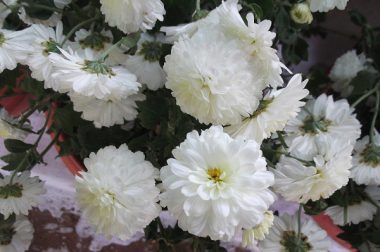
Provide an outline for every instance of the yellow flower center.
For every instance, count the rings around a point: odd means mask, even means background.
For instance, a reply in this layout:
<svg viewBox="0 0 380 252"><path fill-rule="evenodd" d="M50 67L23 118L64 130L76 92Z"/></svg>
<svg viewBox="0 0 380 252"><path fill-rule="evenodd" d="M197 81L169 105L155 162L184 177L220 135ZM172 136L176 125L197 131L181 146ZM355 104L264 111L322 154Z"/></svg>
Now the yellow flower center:
<svg viewBox="0 0 380 252"><path fill-rule="evenodd" d="M213 183L218 183L223 182L222 176L223 172L221 169L217 168L209 168L207 171L207 172L209 179L209 180L213 180L215 182Z"/></svg>

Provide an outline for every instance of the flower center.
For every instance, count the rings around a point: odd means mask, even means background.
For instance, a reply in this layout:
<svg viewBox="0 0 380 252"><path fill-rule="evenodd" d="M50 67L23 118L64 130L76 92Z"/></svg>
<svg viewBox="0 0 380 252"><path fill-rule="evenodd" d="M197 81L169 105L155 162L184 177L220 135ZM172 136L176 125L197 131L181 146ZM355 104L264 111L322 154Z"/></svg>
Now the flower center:
<svg viewBox="0 0 380 252"><path fill-rule="evenodd" d="M215 183L219 183L223 182L223 177L224 173L221 169L217 168L209 168L207 171L208 176L209 180L211 180Z"/></svg>
<svg viewBox="0 0 380 252"><path fill-rule="evenodd" d="M302 233L301 232L300 237L298 237L295 231L284 231L282 235L282 239L281 239L280 243L284 248L283 252L305 252L309 251L313 248L312 247L308 242L308 238Z"/></svg>
<svg viewBox="0 0 380 252"><path fill-rule="evenodd" d="M16 183L14 184L8 184L4 186L0 187L0 198L5 199L10 198L8 197L20 198L22 197L23 185L19 184L20 183Z"/></svg>
<svg viewBox="0 0 380 252"><path fill-rule="evenodd" d="M267 100L261 100L257 109L252 115L251 118L255 118L256 117L260 114L266 111L266 110L271 103L272 103L273 99L269 99Z"/></svg>
<svg viewBox="0 0 380 252"><path fill-rule="evenodd" d="M56 53L60 53L59 48L58 50L59 45L58 43L50 38L48 41L45 41L40 44L44 47L43 53L46 57L47 56L52 52Z"/></svg>
<svg viewBox="0 0 380 252"><path fill-rule="evenodd" d="M106 43L110 43L111 41L112 40L108 37L101 34L97 32L94 32L83 39L79 41L79 42L83 49L84 48L90 48L96 51L99 51L104 49Z"/></svg>
<svg viewBox="0 0 380 252"><path fill-rule="evenodd" d="M306 133L313 134L317 134L321 132L326 132L328 131L328 127L331 125L331 121L323 119L315 120L314 118L310 117L309 117L303 122L303 126L300 129Z"/></svg>
<svg viewBox="0 0 380 252"><path fill-rule="evenodd" d="M144 59L151 62L155 62L160 60L162 53L162 44L158 42L154 41L153 42L147 41L142 44L142 48L139 53L139 54L144 56Z"/></svg>
<svg viewBox="0 0 380 252"><path fill-rule="evenodd" d="M373 144L368 144L361 154L360 153L361 157L360 163L361 162L365 163L375 168L380 165L380 146L377 146Z"/></svg>
<svg viewBox="0 0 380 252"><path fill-rule="evenodd" d="M2 46L2 45L6 40L6 39L3 33L0 32L0 46Z"/></svg>
<svg viewBox="0 0 380 252"><path fill-rule="evenodd" d="M12 227L8 228L2 229L0 231L0 245L4 245L3 246L10 244L12 240L13 235L16 233Z"/></svg>
<svg viewBox="0 0 380 252"><path fill-rule="evenodd" d="M90 61L86 60L84 65L82 69L83 70L90 73L96 74L109 75L109 77L113 76L115 75L110 67L109 67L102 62L100 61Z"/></svg>

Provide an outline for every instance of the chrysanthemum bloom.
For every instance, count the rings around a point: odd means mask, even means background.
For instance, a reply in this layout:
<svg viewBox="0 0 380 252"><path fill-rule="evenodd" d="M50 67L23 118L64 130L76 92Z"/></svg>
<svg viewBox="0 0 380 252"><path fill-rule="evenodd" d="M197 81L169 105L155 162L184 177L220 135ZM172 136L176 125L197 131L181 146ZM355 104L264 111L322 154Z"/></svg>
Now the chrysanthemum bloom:
<svg viewBox="0 0 380 252"><path fill-rule="evenodd" d="M299 251L318 252L324 252L329 251L329 246L330 244L327 238L327 233L323 230L311 219L305 220L301 225L301 230L300 237L298 237L298 225L296 216L291 217L286 214L280 217L275 216L274 223L269 233L263 241L259 242L259 247L260 251L265 252Z"/></svg>
<svg viewBox="0 0 380 252"><path fill-rule="evenodd" d="M349 0L308 0L309 5L312 12L327 12L334 9L334 8L338 8L340 10L344 10Z"/></svg>
<svg viewBox="0 0 380 252"><path fill-rule="evenodd" d="M174 158L168 160L168 165L161 169L161 178L164 190L160 197L162 206L167 206L169 211L177 218L179 227L195 235L202 237L208 236L214 240L230 240L243 229L251 229L263 222L265 213L276 198L274 194L267 188L273 184L273 174L267 171L265 160L262 156L259 145L254 141L245 141L241 139L234 140L227 134L223 132L223 128L219 126L213 126L209 129L204 131L200 135L195 131L188 134L186 140L173 151Z"/></svg>
<svg viewBox="0 0 380 252"><path fill-rule="evenodd" d="M252 73L248 57L244 50L241 50L240 43L235 40L227 40L219 34L212 35L213 31L211 30L204 33L199 32L192 37L182 39L174 44L171 54L166 57L166 62L163 68L167 74L166 88L170 89L182 111L191 115L198 119L202 123L211 123L217 125L235 124L241 122L242 116L247 117L258 107L263 88Z"/></svg>
<svg viewBox="0 0 380 252"><path fill-rule="evenodd" d="M264 217L263 221L252 229L248 230L243 230L242 241L242 246L245 247L251 247L253 246L255 241L264 240L265 238L269 233L270 228L273 226L274 216L272 211L267 211L264 213Z"/></svg>
<svg viewBox="0 0 380 252"><path fill-rule="evenodd" d="M290 157L282 156L275 169L271 169L275 176L275 183L273 187L275 191L283 196L287 200L301 203L305 203L310 200L316 201L322 198L325 199L331 196L337 190L348 183L350 174L349 170L352 165L351 160L351 147L347 144L343 147L339 141L327 141L319 145L318 150L319 153L309 162L305 163Z"/></svg>
<svg viewBox="0 0 380 252"><path fill-rule="evenodd" d="M313 16L310 9L308 4L304 3L297 3L299 4L294 4L290 12L291 17L294 22L301 24L311 24L313 20Z"/></svg>
<svg viewBox="0 0 380 252"><path fill-rule="evenodd" d="M97 153L91 153L89 158L85 159L84 163L88 171L82 172L76 178L76 183L77 199L83 215L90 223L94 225L97 231L109 237L114 236L124 240L129 238L138 231L142 230L146 226L155 218L159 215L161 208L156 202L158 201L159 190L155 185L155 179L158 175L158 170L152 166L151 162L145 161L143 152L132 153L125 144L117 148L113 146L109 146L99 150Z"/></svg>
<svg viewBox="0 0 380 252"><path fill-rule="evenodd" d="M147 34L142 34L142 35L138 43L138 47L137 51L134 55L130 55L124 63L128 70L129 70L137 76L139 82L146 85L150 90L156 90L164 86L166 75L160 64L160 60L162 53L162 44L157 40L153 37Z"/></svg>
<svg viewBox="0 0 380 252"><path fill-rule="evenodd" d="M13 212L17 215L22 214L27 215L29 210L38 204L40 200L40 196L46 192L43 186L45 182L41 182L38 177L30 177L30 171L21 173L20 175L15 175L11 183L10 183L12 175L3 176L5 177L0 180L0 213L4 215L5 218L8 218Z"/></svg>
<svg viewBox="0 0 380 252"><path fill-rule="evenodd" d="M309 92L305 87L307 80L303 81L301 75L297 73L289 82L287 86L281 89L274 90L265 95L258 108L249 118L246 118L239 124L226 127L225 131L234 137L238 136L247 139L252 139L260 143L265 139L271 136L271 134L279 130L282 130L290 119L296 117L301 108L305 103L300 101L307 96Z"/></svg>
<svg viewBox="0 0 380 252"><path fill-rule="evenodd" d="M162 21L165 14L164 4L159 0L100 0L102 13L105 15L105 19L108 24L113 27L116 27L125 33L137 32L139 30L145 31L153 28L157 20Z"/></svg>
<svg viewBox="0 0 380 252"><path fill-rule="evenodd" d="M0 251L5 252L19 252L26 251L29 249L33 236L34 230L33 226L29 220L23 215L17 216L14 224L8 228L2 228L0 231Z"/></svg>
<svg viewBox="0 0 380 252"><path fill-rule="evenodd" d="M350 85L351 80L356 77L359 72L368 68L366 64L369 60L365 56L364 54L357 55L356 50L351 50L353 51L349 51L341 56L336 60L332 69L329 75L330 79L335 82L332 86L334 90L340 93L344 98L350 95L354 87Z"/></svg>
<svg viewBox="0 0 380 252"><path fill-rule="evenodd" d="M62 42L65 38L63 34L63 26L61 22L59 22L55 30L53 28L43 25L38 25L36 24L31 26L30 31L34 39L30 41L31 45L30 51L28 53L28 57L25 62L29 67L32 72L32 77L40 81L44 81L45 88L51 88L53 87L51 75L53 66L48 57L51 52L59 53L59 48Z"/></svg>
<svg viewBox="0 0 380 252"><path fill-rule="evenodd" d="M28 44L33 40L33 36L29 35L27 29L19 31L12 31L4 29L0 29L0 74L6 69L12 70L16 68L17 63L23 63L27 57L30 47Z"/></svg>
<svg viewBox="0 0 380 252"><path fill-rule="evenodd" d="M367 136L357 142L354 149L353 164L351 171L351 177L355 182L359 184L374 185L380 185L380 136L378 132L376 132L373 138L373 142L371 144L369 141L369 137Z"/></svg>
<svg viewBox="0 0 380 252"><path fill-rule="evenodd" d="M285 139L289 147L290 151L298 157L309 160L312 159L317 151L317 142L334 139L338 141L343 141L343 145L347 142L353 147L355 141L359 138L361 125L354 114L348 103L345 99L334 101L332 96L327 96L323 94L316 99L309 100L297 117L290 120L285 128L285 130L288 135Z"/></svg>
<svg viewBox="0 0 380 252"><path fill-rule="evenodd" d="M60 49L61 54L52 53L48 56L54 66L52 75L55 85L54 89L60 92L64 92L73 91L84 96L88 96L106 100L109 99L115 99L119 100L127 96L137 93L141 84L136 81L136 76L130 73L125 67L119 66L112 67L96 59L93 51L89 50L84 51L85 55L79 55L70 50L67 51Z"/></svg>
<svg viewBox="0 0 380 252"><path fill-rule="evenodd" d="M137 108L136 101L141 101L145 99L145 96L142 94L137 94L128 96L120 100L102 100L92 97L88 97L77 94L73 92L69 94L70 98L74 106L74 110L78 112L82 112L82 118L86 120L93 121L95 126L99 128L103 127L109 127L115 125L119 125L124 124L125 120L130 121L134 120L137 116L138 113Z"/></svg>
<svg viewBox="0 0 380 252"><path fill-rule="evenodd" d="M17 124L17 120L13 118L9 115L5 109L1 109L0 112L0 137L6 139L8 138L13 139L23 140L27 136L27 132L21 129L12 126L12 124ZM27 124L23 126L26 127L30 127Z"/></svg>

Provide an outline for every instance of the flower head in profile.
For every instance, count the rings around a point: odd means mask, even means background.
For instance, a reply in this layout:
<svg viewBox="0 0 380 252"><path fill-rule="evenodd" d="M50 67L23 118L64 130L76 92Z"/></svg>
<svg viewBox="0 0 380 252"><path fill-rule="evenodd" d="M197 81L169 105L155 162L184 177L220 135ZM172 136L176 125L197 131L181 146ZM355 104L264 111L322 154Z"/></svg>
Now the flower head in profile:
<svg viewBox="0 0 380 252"><path fill-rule="evenodd" d="M84 55L80 55L70 50L67 51L60 49L61 54L55 53L50 53L49 58L53 65L52 79L53 77L55 85L54 89L60 92L66 92L73 91L84 96L94 97L100 99L119 99L137 93L141 84L136 81L136 76L130 73L125 67L119 66L109 66L104 62L98 59L92 50L84 50Z"/></svg>
<svg viewBox="0 0 380 252"><path fill-rule="evenodd" d="M102 13L105 15L105 19L108 24L113 27L117 27L117 28L125 33L137 32L139 30L145 31L150 30L154 27L157 20L162 21L165 14L164 4L159 0L100 0Z"/></svg>
<svg viewBox="0 0 380 252"><path fill-rule="evenodd" d="M305 87L307 80L303 81L301 75L298 74L293 76L286 87L268 92L260 102L260 104L256 111L249 117L244 119L240 124L232 125L225 128L225 131L234 137L242 137L246 139L253 139L259 143L263 140L271 136L271 134L279 130L283 130L286 124L291 118L295 118L300 110L300 109L305 103L300 101L307 96L309 92Z"/></svg>
<svg viewBox="0 0 380 252"><path fill-rule="evenodd" d="M265 238L269 233L270 228L273 226L274 216L272 211L266 211L264 214L264 218L262 222L253 228L248 230L243 230L242 241L242 246L245 247L251 247L253 246L255 241L258 241L266 239Z"/></svg>
<svg viewBox="0 0 380 252"><path fill-rule="evenodd" d="M159 190L155 185L155 179L158 175L158 170L152 166L150 162L146 161L143 152L131 152L125 144L117 148L113 146L109 146L99 150L97 153L91 153L89 158L83 160L88 172L82 172L77 176L75 185L77 193L77 199L83 215L90 223L94 225L97 231L109 237L114 236L124 240L128 239L138 231L142 230L146 226L155 218L159 215L161 208L156 202L158 201Z"/></svg>
<svg viewBox="0 0 380 252"><path fill-rule="evenodd" d="M294 22L301 24L308 24L312 23L313 19L313 16L310 9L308 4L304 3L300 3L293 5L293 6L290 12L291 17Z"/></svg>
<svg viewBox="0 0 380 252"><path fill-rule="evenodd" d="M313 158L317 152L317 143L326 139L329 141L333 140L344 142L340 145L345 145L346 141L350 144L352 148L358 137L359 139L361 125L354 114L347 100L343 99L336 101L334 101L332 96L327 96L323 94L318 97L319 98L309 100L297 117L290 120L285 128L285 132L287 133L286 141L290 149L290 151L298 157L309 160Z"/></svg>
<svg viewBox="0 0 380 252"><path fill-rule="evenodd" d="M47 191L43 188L44 183L40 181L38 177L31 177L29 171L20 174L13 177L12 184L11 181L12 175L8 175L1 179L0 180L0 213L3 214L6 219L13 213L17 214L15 215L22 214L27 215L29 210L40 202L40 196Z"/></svg>
<svg viewBox="0 0 380 252"><path fill-rule="evenodd" d="M344 10L346 7L349 0L308 0L309 5L312 12L327 12L336 8L340 10Z"/></svg>
<svg viewBox="0 0 380 252"><path fill-rule="evenodd" d="M298 225L296 217L285 214L280 217L274 216L274 224L270 230L264 241L259 242L259 247L260 251L265 252L299 251L318 252L329 251L329 242L327 238L327 233L322 229L311 219L304 220L301 226L301 230L300 237L298 237Z"/></svg>
<svg viewBox="0 0 380 252"><path fill-rule="evenodd" d="M26 217L22 215L17 215L14 222L12 225L8 225L4 226L4 222L2 222L3 225L0 231L0 251L5 252L16 252L27 251L31 244L33 237L34 229L32 224Z"/></svg>
<svg viewBox="0 0 380 252"><path fill-rule="evenodd" d="M174 158L168 160L168 165L161 169L161 175L162 185L164 190L160 197L162 206L166 206L171 213L177 218L179 227L195 235L202 237L208 236L214 240L230 240L243 229L251 229L263 222L266 212L275 199L274 194L268 189L273 183L273 174L267 171L265 160L262 156L259 145L254 141L245 141L241 139L234 140L226 134L220 126L213 126L209 129L204 131L200 135L194 131L188 134L186 140L173 151Z"/></svg>

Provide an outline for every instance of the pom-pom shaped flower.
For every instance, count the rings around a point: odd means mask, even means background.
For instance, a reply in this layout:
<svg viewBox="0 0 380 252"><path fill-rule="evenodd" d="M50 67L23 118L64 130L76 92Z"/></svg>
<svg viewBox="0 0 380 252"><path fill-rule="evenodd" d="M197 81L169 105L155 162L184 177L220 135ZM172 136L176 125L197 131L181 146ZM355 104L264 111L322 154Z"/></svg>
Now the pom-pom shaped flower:
<svg viewBox="0 0 380 252"><path fill-rule="evenodd" d="M125 240L129 238L138 231L142 229L158 216L161 210L160 206L156 203L158 200L159 191L155 184L155 179L158 175L158 170L152 166L151 162L145 161L143 152L132 153L125 144L117 148L113 146L109 146L99 150L97 153L91 153L89 158L85 159L84 163L88 171L82 172L76 178L76 183L77 199L83 215L89 222L95 226L97 231L108 236L115 236L121 239Z"/></svg>
<svg viewBox="0 0 380 252"><path fill-rule="evenodd" d="M301 24L310 24L313 20L313 16L310 9L308 4L304 3L300 3L293 5L293 6L290 12L291 17L294 22Z"/></svg>
<svg viewBox="0 0 380 252"><path fill-rule="evenodd" d="M312 12L327 12L334 9L334 8L338 8L340 10L344 10L349 0L308 0L309 5Z"/></svg>
<svg viewBox="0 0 380 252"><path fill-rule="evenodd" d="M214 126L200 134L194 131L188 134L186 140L173 151L174 158L168 160L168 165L161 169L161 178L164 190L160 198L162 206L167 206L169 211L178 219L178 225L183 229L195 235L203 237L209 236L212 240L230 240L243 229L251 229L263 222L265 212L274 201L275 197L268 187L273 184L273 174L267 171L265 160L262 156L259 145L254 141L234 140L228 134L224 133L221 126Z"/></svg>
<svg viewBox="0 0 380 252"><path fill-rule="evenodd" d="M309 100L297 117L290 120L285 128L285 130L288 135L285 139L292 153L301 158L311 160L317 152L317 142L325 139L330 142L333 139L343 142L341 145L345 145L346 141L350 144L352 148L357 138L359 138L361 125L354 114L349 104L345 99L334 101L332 96L327 96L323 94L316 99Z"/></svg>
<svg viewBox="0 0 380 252"><path fill-rule="evenodd" d="M0 251L5 252L19 252L26 251L29 249L31 242L33 238L34 229L32 224L26 217L22 215L18 215L14 223L10 226L3 224L2 228L0 231Z"/></svg>
<svg viewBox="0 0 380 252"><path fill-rule="evenodd" d="M40 200L40 196L46 192L43 186L45 184L40 181L38 177L30 177L30 172L24 172L19 175L15 175L14 177L11 175L4 176L4 178L0 179L0 213L4 215L5 218L8 218L11 214L15 213L16 215L21 214L27 215L30 209L38 204Z"/></svg>
<svg viewBox="0 0 380 252"><path fill-rule="evenodd" d="M100 0L101 6L101 10L105 17L106 22L111 26L116 27L125 33L135 32L139 30L145 31L153 28L157 20L162 21L165 11L163 3L159 0Z"/></svg>
<svg viewBox="0 0 380 252"><path fill-rule="evenodd" d="M234 137L240 136L246 139L252 139L260 143L267 138L273 133L284 128L286 124L291 118L295 118L300 110L300 109L305 103L300 101L307 96L309 92L305 88L307 81L302 81L302 76L297 73L289 82L287 86L281 89L272 91L265 95L258 108L249 118L245 118L240 124L228 126L225 131Z"/></svg>
<svg viewBox="0 0 380 252"><path fill-rule="evenodd" d="M259 243L260 251L265 252L299 251L320 252L329 251L329 247L330 243L327 239L327 233L323 230L311 219L305 220L301 225L300 236L298 236L298 225L296 217L295 218L286 214L280 217L275 216L274 220L274 224L271 229L265 240Z"/></svg>

